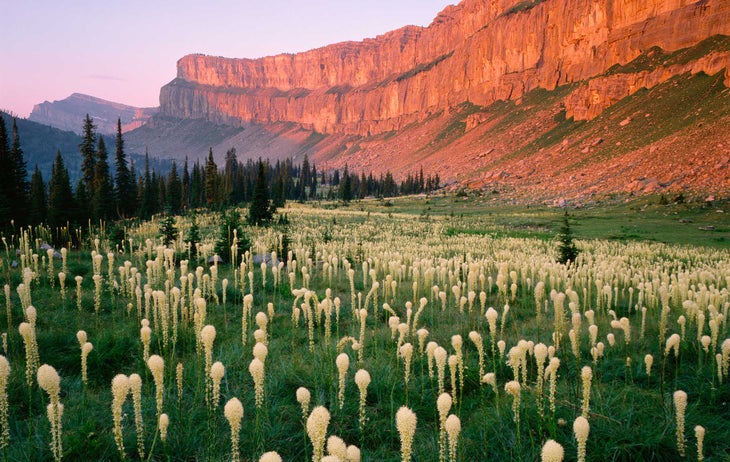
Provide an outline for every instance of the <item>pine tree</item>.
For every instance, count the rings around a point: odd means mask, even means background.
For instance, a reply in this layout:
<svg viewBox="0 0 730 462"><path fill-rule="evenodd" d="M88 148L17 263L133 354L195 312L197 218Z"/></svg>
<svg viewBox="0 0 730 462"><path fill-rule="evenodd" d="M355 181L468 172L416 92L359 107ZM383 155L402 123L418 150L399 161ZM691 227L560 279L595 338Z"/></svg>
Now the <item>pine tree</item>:
<svg viewBox="0 0 730 462"><path fill-rule="evenodd" d="M9 153L9 157L11 172L10 186L11 190L11 210L12 216L16 223L23 225L28 222L28 218L29 184L27 176L27 170L20 142L16 119L13 119L13 138L11 147Z"/></svg>
<svg viewBox="0 0 730 462"><path fill-rule="evenodd" d="M233 246L234 230L236 230L235 234L237 241L238 257L244 256L245 250L250 249L251 245L248 239L244 233L240 223L240 214L236 209L232 208L226 212L221 214L219 237L215 247L215 251L217 255L224 259L225 262L230 262L232 265L237 263L231 261L231 247Z"/></svg>
<svg viewBox="0 0 730 462"><path fill-rule="evenodd" d="M170 209L171 213L177 214L181 211L182 197L182 185L177 170L176 162L173 159L171 170L167 182L166 189L167 205Z"/></svg>
<svg viewBox="0 0 730 462"><path fill-rule="evenodd" d="M350 202L353 198L352 193L352 183L347 164L346 163L344 170L343 176L340 187L340 199L346 204Z"/></svg>
<svg viewBox="0 0 730 462"><path fill-rule="evenodd" d="M190 199L191 179L188 166L188 159L186 155L183 171L181 185L181 209L186 210L190 207Z"/></svg>
<svg viewBox="0 0 730 462"><path fill-rule="evenodd" d="M12 218L12 209L11 205L12 197L12 177L11 179L12 169L10 165L8 141L7 131L4 118L1 114L0 116L0 229L4 228L9 225Z"/></svg>
<svg viewBox="0 0 730 462"><path fill-rule="evenodd" d="M258 171L254 187L253 196L249 210L248 223L256 225L264 225L270 222L273 214L271 206L269 202L267 180L263 161L259 158L257 167Z"/></svg>
<svg viewBox="0 0 730 462"><path fill-rule="evenodd" d="M573 241L573 235L570 226L568 212L566 208L564 215L562 224L558 234L559 245L558 248L558 262L564 264L568 264L568 262L575 262L579 252Z"/></svg>
<svg viewBox="0 0 730 462"><path fill-rule="evenodd" d="M197 217L193 215L190 229L188 233L188 237L187 242L189 246L189 259L194 263L197 259L197 247L201 239L199 227L197 223Z"/></svg>
<svg viewBox="0 0 730 462"><path fill-rule="evenodd" d="M78 214L76 201L74 199L67 170L60 152L58 151L52 167L52 172L49 189L48 225L53 228L57 227L66 226L77 218Z"/></svg>
<svg viewBox="0 0 730 462"><path fill-rule="evenodd" d="M116 172L115 181L115 194L117 202L119 215L123 217L128 217L132 215L134 210L134 205L136 201L136 192L132 180L130 170L127 165L127 159L124 150L124 141L122 135L121 121L118 117L116 141L115 168Z"/></svg>
<svg viewBox="0 0 730 462"><path fill-rule="evenodd" d="M93 195L93 185L95 173L96 147L96 139L95 126L88 113L84 120L84 125L82 131L82 141L79 145L79 149L82 159L81 169L83 181L88 194Z"/></svg>
<svg viewBox="0 0 730 462"><path fill-rule="evenodd" d="M310 190L309 195L310 199L315 199L317 194L317 185L318 179L316 165L313 162L311 172L310 186Z"/></svg>
<svg viewBox="0 0 730 462"><path fill-rule="evenodd" d="M76 187L74 199L77 206L76 209L76 213L73 221L80 225L86 225L90 218L91 218L89 204L90 200L88 192L83 178L80 178Z"/></svg>
<svg viewBox="0 0 730 462"><path fill-rule="evenodd" d="M217 166L214 160L213 155L212 148L210 148L205 168L205 202L208 207L215 207L219 205L218 192L218 175Z"/></svg>
<svg viewBox="0 0 730 462"><path fill-rule="evenodd" d="M114 203L113 186L109 171L108 156L103 136L99 136L98 145L94 167L94 178L92 200L92 217L94 221L103 220L109 220L113 218L116 208Z"/></svg>
<svg viewBox="0 0 730 462"><path fill-rule="evenodd" d="M272 192L272 206L275 208L282 208L285 206L284 183L283 174L280 170L276 177L276 178Z"/></svg>
<svg viewBox="0 0 730 462"><path fill-rule="evenodd" d="M168 207L164 218L161 222L159 232L159 237L161 237L165 245L169 246L174 243L177 239L178 234L178 230L175 225L176 221L175 217Z"/></svg>
<svg viewBox="0 0 730 462"><path fill-rule="evenodd" d="M47 202L46 187L40 170L36 164L34 172L31 178L30 189L30 203L28 216L30 225L38 225L42 223L46 220L47 212Z"/></svg>
<svg viewBox="0 0 730 462"><path fill-rule="evenodd" d="M152 178L149 163L149 156L147 151L145 154L145 167L144 176L140 179L141 185L139 193L141 195L140 206L140 216L144 219L149 219L154 212L154 193L152 184Z"/></svg>

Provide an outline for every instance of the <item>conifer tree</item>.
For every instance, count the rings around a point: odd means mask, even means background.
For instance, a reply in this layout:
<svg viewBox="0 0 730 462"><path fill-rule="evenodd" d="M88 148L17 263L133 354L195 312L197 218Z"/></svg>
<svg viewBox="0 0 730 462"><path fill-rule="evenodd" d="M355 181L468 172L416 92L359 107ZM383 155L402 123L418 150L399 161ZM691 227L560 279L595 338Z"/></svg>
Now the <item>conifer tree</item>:
<svg viewBox="0 0 730 462"><path fill-rule="evenodd" d="M140 193L141 197L140 204L140 214L141 218L147 219L151 217L154 212L154 188L149 163L149 156L147 151L145 154L145 166L144 175L140 180Z"/></svg>
<svg viewBox="0 0 730 462"><path fill-rule="evenodd" d="M94 221L101 220L108 220L112 218L116 209L114 202L113 190L113 186L109 171L108 156L103 136L99 136L98 145L94 167L94 178L92 200L92 217Z"/></svg>
<svg viewBox="0 0 730 462"><path fill-rule="evenodd" d="M79 149L82 159L81 167L82 177L87 194L93 195L93 185L95 173L96 147L96 139L95 126L88 113L84 120L82 132L82 141L79 145Z"/></svg>
<svg viewBox="0 0 730 462"><path fill-rule="evenodd" d="M219 205L218 194L218 175L217 166L214 160L213 155L212 148L210 148L205 168L205 202L208 207L214 207Z"/></svg>
<svg viewBox="0 0 730 462"><path fill-rule="evenodd" d="M168 177L166 188L166 193L167 205L170 209L170 213L177 214L181 211L182 195L182 186L177 170L176 162L173 159L171 170Z"/></svg>
<svg viewBox="0 0 730 462"><path fill-rule="evenodd" d="M12 170L10 164L7 131L4 118L0 114L0 228L8 227L12 218L12 210L11 206L12 194L12 181L11 176Z"/></svg>
<svg viewBox="0 0 730 462"><path fill-rule="evenodd" d="M10 196L12 217L16 223L23 225L28 222L28 212L29 182L27 176L27 170L20 142L16 119L13 119L13 138L11 147L9 153L9 157L11 173L10 182L11 195Z"/></svg>
<svg viewBox="0 0 730 462"><path fill-rule="evenodd" d="M248 221L250 224L261 225L267 224L272 218L273 213L272 208L269 202L267 180L263 161L259 157L257 168L257 175L254 187L253 196L249 210Z"/></svg>
<svg viewBox="0 0 730 462"><path fill-rule="evenodd" d="M76 186L74 199L77 206L76 209L76 213L73 221L80 225L86 225L90 218L90 206L89 208L90 197L83 178L80 178Z"/></svg>
<svg viewBox="0 0 730 462"><path fill-rule="evenodd" d="M32 225L38 225L42 223L46 220L47 212L47 202L46 187L40 170L36 164L34 172L31 178L30 189L30 202L28 215L29 219L28 223Z"/></svg>
<svg viewBox="0 0 730 462"><path fill-rule="evenodd" d="M165 216L160 225L159 234L163 241L166 246L170 246L172 244L176 241L178 234L178 230L175 225L176 221L175 216L171 212L170 208L167 208Z"/></svg>
<svg viewBox="0 0 730 462"><path fill-rule="evenodd" d="M70 184L69 176L59 149L52 167L52 173L49 186L49 205L47 217L48 225L53 228L58 227L65 226L76 219L78 215L77 207Z"/></svg>
<svg viewBox="0 0 730 462"><path fill-rule="evenodd" d="M562 224L558 234L559 245L558 248L558 262L564 264L572 261L574 264L579 252L573 241L573 235L570 226L568 212L566 208L564 215Z"/></svg>
<svg viewBox="0 0 730 462"><path fill-rule="evenodd" d="M340 197L343 202L347 204L351 201L353 197L352 192L352 183L347 164L346 163L344 170L343 176L340 187Z"/></svg>
<svg viewBox="0 0 730 462"><path fill-rule="evenodd" d="M116 141L115 166L116 173L115 180L115 194L117 202L119 215L123 217L128 217L132 215L136 198L136 194L130 171L127 165L127 157L124 151L124 142L122 134L121 120L118 118Z"/></svg>

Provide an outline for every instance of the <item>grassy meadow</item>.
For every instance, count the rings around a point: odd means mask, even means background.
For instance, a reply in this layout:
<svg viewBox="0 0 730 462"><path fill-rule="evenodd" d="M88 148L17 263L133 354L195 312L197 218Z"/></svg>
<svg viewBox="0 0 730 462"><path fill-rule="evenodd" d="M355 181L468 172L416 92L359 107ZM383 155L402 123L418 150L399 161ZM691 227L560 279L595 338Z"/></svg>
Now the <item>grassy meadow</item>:
<svg viewBox="0 0 730 462"><path fill-rule="evenodd" d="M159 243L159 219L127 226L123 245L93 231L56 259L40 246L52 232L41 228L5 237L0 252L5 301L0 317L5 362L0 359L0 442L4 461L74 460L413 461L552 460L629 461L730 460L730 328L730 225L728 203L676 203L656 197L569 210L580 257L568 266L555 262L562 209L497 204L488 196L434 196L351 203L289 204L282 212L290 223L267 228L243 227L252 249L231 262L208 263L219 234L220 215L202 212L197 218L202 237L197 258L185 244L191 218L177 217L180 239L167 249ZM562 446L563 458L547 459L540 453L550 439ZM414 425L403 406L416 416L411 448L402 447Z"/></svg>

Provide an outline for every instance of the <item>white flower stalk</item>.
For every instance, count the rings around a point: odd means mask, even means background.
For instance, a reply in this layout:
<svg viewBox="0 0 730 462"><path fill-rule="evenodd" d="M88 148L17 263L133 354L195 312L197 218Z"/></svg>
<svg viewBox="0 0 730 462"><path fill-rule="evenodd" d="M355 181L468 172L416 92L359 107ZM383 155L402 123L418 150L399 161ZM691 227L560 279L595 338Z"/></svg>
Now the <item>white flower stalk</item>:
<svg viewBox="0 0 730 462"><path fill-rule="evenodd" d="M519 382L515 380L508 382L505 386L505 391L513 397L513 404L512 408L515 422L516 423L517 431L519 434L520 416L520 406L521 390L521 386Z"/></svg>
<svg viewBox="0 0 730 462"><path fill-rule="evenodd" d="M264 362L257 358L254 358L249 365L249 372L254 382L255 392L255 402L258 409L262 407L264 399L265 367Z"/></svg>
<svg viewBox="0 0 730 462"><path fill-rule="evenodd" d="M554 416L556 410L555 399L557 379L557 372L560 365L560 359L556 357L552 357L546 370L546 375L549 375L550 383L549 397L550 409L551 412Z"/></svg>
<svg viewBox="0 0 730 462"><path fill-rule="evenodd" d="M484 374L484 354L483 341L482 337L479 333L475 331L471 331L469 334L469 338L474 344L477 349L478 355L479 373L479 377L482 377Z"/></svg>
<svg viewBox="0 0 730 462"><path fill-rule="evenodd" d="M7 385L11 370L10 364L6 357L0 355L0 449L4 450L9 444L10 439L9 424L9 413L8 402Z"/></svg>
<svg viewBox="0 0 730 462"><path fill-rule="evenodd" d="M120 455L121 459L125 459L125 452L123 438L122 418L123 416L122 408L130 389L129 378L123 374L118 374L113 378L111 383L113 400L112 401L113 431L115 442Z"/></svg>
<svg viewBox="0 0 730 462"><path fill-rule="evenodd" d="M340 437L333 435L328 438L326 443L327 451L328 455L336 457L339 461L345 461L347 457L347 444Z"/></svg>
<svg viewBox="0 0 730 462"><path fill-rule="evenodd" d="M562 462L564 455L564 450L562 446L558 443L553 440L548 440L543 446L541 453L541 462Z"/></svg>
<svg viewBox="0 0 730 462"><path fill-rule="evenodd" d="M240 428L241 430L241 421L244 414L244 410L240 400L234 397L229 400L224 407L224 414L229 424L231 432L231 458L232 462L240 462L240 455L238 447Z"/></svg>
<svg viewBox="0 0 730 462"><path fill-rule="evenodd" d="M156 389L156 406L158 419L162 412L164 388L164 359L158 355L152 355L147 362L149 368L152 374Z"/></svg>
<svg viewBox="0 0 730 462"><path fill-rule="evenodd" d="M160 433L160 438L163 443L166 442L169 424L169 416L165 413L161 413L158 420L158 425Z"/></svg>
<svg viewBox="0 0 730 462"><path fill-rule="evenodd" d="M274 451L264 453L259 459L259 462L282 462L282 459L278 453Z"/></svg>
<svg viewBox="0 0 730 462"><path fill-rule="evenodd" d="M313 446L313 462L321 462L324 451L324 447L327 430L330 420L330 413L324 406L319 406L314 408L307 420L306 429Z"/></svg>
<svg viewBox="0 0 730 462"><path fill-rule="evenodd" d="M427 358L427 362L429 378L433 380L434 373L433 368L434 358L434 354L435 350L438 346L437 342L430 341L426 346L425 350Z"/></svg>
<svg viewBox="0 0 730 462"><path fill-rule="evenodd" d="M653 356L650 354L646 354L644 358L645 367L648 378L652 377L651 376L651 370L653 363Z"/></svg>
<svg viewBox="0 0 730 462"><path fill-rule="evenodd" d="M129 383L132 396L135 420L135 426L137 437L137 448L140 459L144 459L145 452L144 441L144 427L142 411L142 382L141 378L138 374L134 373L129 376Z"/></svg>
<svg viewBox="0 0 730 462"><path fill-rule="evenodd" d="M685 439L684 435L685 423L685 414L687 403L687 393L681 390L676 390L673 395L673 399L675 408L676 424L676 432L678 452L683 458L685 455Z"/></svg>
<svg viewBox="0 0 730 462"><path fill-rule="evenodd" d="M434 351L434 357L437 368L438 384L438 391L439 395L444 394L445 383L445 372L448 354L446 350L442 347L438 346Z"/></svg>
<svg viewBox="0 0 730 462"><path fill-rule="evenodd" d="M673 349L676 358L679 354L679 348L681 339L679 335L675 333L670 336L666 341L665 350L665 356L668 356Z"/></svg>
<svg viewBox="0 0 730 462"><path fill-rule="evenodd" d="M306 419L309 411L309 407L311 395L308 389L304 387L299 387L296 391L296 400L300 403L302 411L302 417L304 421Z"/></svg>
<svg viewBox="0 0 730 462"><path fill-rule="evenodd" d="M365 408L367 397L367 389L371 381L370 375L368 371L363 369L361 369L356 372L355 377L355 382L358 387L360 396L359 405L359 423L361 434L363 431L366 420L365 413Z"/></svg>
<svg viewBox="0 0 730 462"><path fill-rule="evenodd" d="M492 306L486 310L485 316L488 322L490 334L492 355L496 354L495 353L495 348L497 332L497 327L498 313Z"/></svg>
<svg viewBox="0 0 730 462"><path fill-rule="evenodd" d="M140 338L143 345L143 358L146 363L149 359L150 346L152 331L149 325L149 321L146 319L142 319L141 323L142 327L140 329Z"/></svg>
<svg viewBox="0 0 730 462"><path fill-rule="evenodd" d="M93 349L93 345L89 342L85 342L81 348L81 362L82 382L85 387L87 384L87 359L89 354Z"/></svg>
<svg viewBox="0 0 730 462"><path fill-rule="evenodd" d="M445 425L453 402L451 396L447 393L442 393L438 398L436 403L439 416L439 461L442 462L446 459L446 432Z"/></svg>
<svg viewBox="0 0 730 462"><path fill-rule="evenodd" d="M212 382L212 409L215 410L217 409L220 398L220 387L222 379L225 374L225 367L219 360L211 366L210 375Z"/></svg>
<svg viewBox="0 0 730 462"><path fill-rule="evenodd" d="M183 371L184 367L182 362L178 362L176 369L176 381L177 389L178 403L182 403L183 387Z"/></svg>
<svg viewBox="0 0 730 462"><path fill-rule="evenodd" d="M578 416L575 420L573 425L573 429L576 440L578 444L577 447L577 456L578 462L585 462L586 452L586 445L587 441L590 431L590 425L587 419L582 416Z"/></svg>
<svg viewBox="0 0 730 462"><path fill-rule="evenodd" d="M703 446L705 434L705 428L699 425L696 425L694 430L697 443L697 458L698 462L702 462L704 459L704 453Z"/></svg>
<svg viewBox="0 0 730 462"><path fill-rule="evenodd" d="M342 353L337 356L336 361L336 365L338 372L338 398L339 408L341 411L344 405L345 389L346 377L347 371L349 367L349 357L346 353Z"/></svg>
<svg viewBox="0 0 730 462"><path fill-rule="evenodd" d="M425 350L426 340L427 339L429 335L429 331L425 328L421 328L416 331L416 335L418 339L419 345L419 352L422 356L423 355Z"/></svg>
<svg viewBox="0 0 730 462"><path fill-rule="evenodd" d="M723 369L723 375L727 378L730 373L730 338L726 338L721 345L721 350Z"/></svg>
<svg viewBox="0 0 730 462"><path fill-rule="evenodd" d="M449 451L449 458L450 462L457 462L457 449L458 439L461 429L461 425L460 420L457 416L452 414L447 418L444 426L448 437Z"/></svg>
<svg viewBox="0 0 730 462"><path fill-rule="evenodd" d="M449 355L448 361L451 383L451 391L453 395L454 402L458 401L457 400L457 392L458 394L457 386L458 364L458 355Z"/></svg>
<svg viewBox="0 0 730 462"><path fill-rule="evenodd" d="M396 426L400 436L401 446L401 462L410 462L413 441L417 424L417 418L415 413L407 407L403 406L396 412Z"/></svg>
<svg viewBox="0 0 730 462"><path fill-rule="evenodd" d="M542 343L539 343L534 346L534 357L536 362L537 372L537 382L536 386L538 406L538 414L542 417L544 413L543 392L544 386L545 364L548 354L548 347Z"/></svg>
<svg viewBox="0 0 730 462"><path fill-rule="evenodd" d="M582 400L582 417L587 419L588 417L590 407L590 397L592 377L592 369L588 366L584 366L581 371L582 387L582 391L583 395Z"/></svg>
<svg viewBox="0 0 730 462"><path fill-rule="evenodd" d="M361 462L361 452L359 448L353 445L349 445L347 448L347 455L346 462Z"/></svg>
<svg viewBox="0 0 730 462"><path fill-rule="evenodd" d="M411 343L407 343L400 347L400 354L404 361L404 377L405 387L407 391L410 375L411 363L413 351L413 347Z"/></svg>

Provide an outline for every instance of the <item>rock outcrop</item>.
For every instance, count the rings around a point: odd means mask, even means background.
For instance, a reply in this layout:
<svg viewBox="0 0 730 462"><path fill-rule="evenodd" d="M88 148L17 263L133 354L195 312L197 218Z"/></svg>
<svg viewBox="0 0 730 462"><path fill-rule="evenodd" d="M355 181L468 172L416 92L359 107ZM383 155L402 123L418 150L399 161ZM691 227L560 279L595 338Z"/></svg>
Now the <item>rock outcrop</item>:
<svg viewBox="0 0 730 462"><path fill-rule="evenodd" d="M178 61L177 78L161 89L160 112L169 117L201 119L229 125L291 123L320 133L370 136L397 130L467 102L484 107L498 100L517 100L534 89L549 89L585 81L565 101L566 113L577 118L592 118L616 101L643 87L656 85L679 73L703 71L710 74L726 68L726 86L730 80L727 52L684 63L658 67L650 71L604 75L615 65L625 65L655 46L667 52L693 46L712 35L730 35L730 1L721 0L465 0L442 11L428 28L410 26L361 42L345 42L302 53L280 55L252 60L189 55Z"/></svg>

